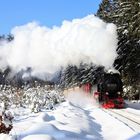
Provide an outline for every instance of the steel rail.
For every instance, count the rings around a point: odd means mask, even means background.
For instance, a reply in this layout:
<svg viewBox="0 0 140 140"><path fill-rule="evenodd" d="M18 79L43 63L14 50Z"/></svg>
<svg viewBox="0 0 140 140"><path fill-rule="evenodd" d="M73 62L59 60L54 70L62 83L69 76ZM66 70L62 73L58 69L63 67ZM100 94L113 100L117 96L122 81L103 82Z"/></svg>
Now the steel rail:
<svg viewBox="0 0 140 140"><path fill-rule="evenodd" d="M123 112L125 113L120 113L119 111L119 114L116 110L110 109L102 109L104 112L112 116L118 120L122 122L132 129L133 130L137 132L140 132L140 119L138 120L139 119L135 119L134 115L135 117L136 115L132 113L131 114L133 114L133 119L130 115L129 117L128 114L130 114L130 113L127 112L127 116L124 110Z"/></svg>

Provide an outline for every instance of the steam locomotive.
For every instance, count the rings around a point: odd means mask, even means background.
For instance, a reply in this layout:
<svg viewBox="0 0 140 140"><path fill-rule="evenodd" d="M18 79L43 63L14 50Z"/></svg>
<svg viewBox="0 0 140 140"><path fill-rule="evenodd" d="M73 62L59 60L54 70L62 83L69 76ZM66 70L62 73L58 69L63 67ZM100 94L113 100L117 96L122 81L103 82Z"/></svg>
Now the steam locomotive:
<svg viewBox="0 0 140 140"><path fill-rule="evenodd" d="M124 99L122 98L123 86L120 76L120 74L116 73L112 73L113 72L109 73L103 73L102 76L101 74L97 83L97 91L96 91L93 93L92 90L92 85L89 83L87 83L81 86L82 90L88 94L88 93L92 94L92 92L95 99L99 101L100 105L104 108L124 108Z"/></svg>
<svg viewBox="0 0 140 140"><path fill-rule="evenodd" d="M121 82L120 75L117 73L106 73L102 75L97 85L97 92L94 94L98 93L99 101L103 108L124 108L124 101L122 97L123 87L122 80Z"/></svg>

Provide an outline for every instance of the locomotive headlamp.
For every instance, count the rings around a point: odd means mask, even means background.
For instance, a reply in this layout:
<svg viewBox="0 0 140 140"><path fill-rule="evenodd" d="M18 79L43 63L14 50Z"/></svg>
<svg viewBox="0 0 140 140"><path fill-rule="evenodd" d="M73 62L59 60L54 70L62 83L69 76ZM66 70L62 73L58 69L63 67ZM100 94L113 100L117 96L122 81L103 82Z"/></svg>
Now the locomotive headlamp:
<svg viewBox="0 0 140 140"><path fill-rule="evenodd" d="M116 93L120 95L122 93L118 92Z"/></svg>
<svg viewBox="0 0 140 140"><path fill-rule="evenodd" d="M107 92L104 94L109 95L109 93Z"/></svg>

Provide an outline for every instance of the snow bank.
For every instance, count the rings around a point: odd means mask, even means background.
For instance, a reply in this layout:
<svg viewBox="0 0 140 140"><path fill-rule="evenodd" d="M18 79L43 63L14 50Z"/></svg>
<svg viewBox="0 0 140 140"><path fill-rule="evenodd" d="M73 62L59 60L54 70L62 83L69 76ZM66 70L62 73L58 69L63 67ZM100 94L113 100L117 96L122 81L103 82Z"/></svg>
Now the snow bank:
<svg viewBox="0 0 140 140"><path fill-rule="evenodd" d="M38 140L54 139L59 140L76 140L74 139L81 140L92 140L100 138L100 136L99 131L98 133L99 128L98 124L89 118L88 113L83 109L78 106L75 106L74 104L67 102L65 102L58 106L56 110L50 111L46 113L46 112L37 113L36 116L26 116L27 119L22 120L17 122L16 123L12 132L10 133L12 134L20 140L36 140L38 137Z"/></svg>
<svg viewBox="0 0 140 140"><path fill-rule="evenodd" d="M128 139L129 140L140 140L140 133L138 134L137 134Z"/></svg>
<svg viewBox="0 0 140 140"><path fill-rule="evenodd" d="M54 138L48 135L30 135L28 136L27 136L21 140L56 140Z"/></svg>
<svg viewBox="0 0 140 140"><path fill-rule="evenodd" d="M126 105L126 107L128 107L140 110L140 103L139 102L135 102L125 101Z"/></svg>
<svg viewBox="0 0 140 140"><path fill-rule="evenodd" d="M27 136L21 140L56 140L54 138L48 135L30 135L28 136Z"/></svg>
<svg viewBox="0 0 140 140"><path fill-rule="evenodd" d="M36 122L46 122L52 120L54 120L54 117L47 114L48 113L42 112L38 114L40 115L38 116L33 120Z"/></svg>
<svg viewBox="0 0 140 140"><path fill-rule="evenodd" d="M0 134L0 140L14 140L12 137L7 134Z"/></svg>
<svg viewBox="0 0 140 140"><path fill-rule="evenodd" d="M64 134L60 132L59 131L54 125L43 122L42 123L40 122L41 123L36 123L32 125L29 129L25 131L20 134L20 138L27 137L25 136L32 135L36 135L34 134L40 135L38 134L42 135L46 135L44 134L51 135L50 138L54 138L51 136L60 137L64 137L65 134Z"/></svg>
<svg viewBox="0 0 140 140"><path fill-rule="evenodd" d="M81 106L68 101L66 101L57 106L54 111L48 111L34 114L30 114L25 116L21 116L21 120L14 122L14 127L12 132L10 133L18 140L104 140L127 140L140 139L139 134L132 129L131 126L126 125L124 122L104 112L102 109L95 107L91 104L87 106L83 104ZM0 136L0 140L6 140L1 138ZM7 140L11 140L13 139L9 139ZM132 113L132 110L128 110L131 111Z"/></svg>

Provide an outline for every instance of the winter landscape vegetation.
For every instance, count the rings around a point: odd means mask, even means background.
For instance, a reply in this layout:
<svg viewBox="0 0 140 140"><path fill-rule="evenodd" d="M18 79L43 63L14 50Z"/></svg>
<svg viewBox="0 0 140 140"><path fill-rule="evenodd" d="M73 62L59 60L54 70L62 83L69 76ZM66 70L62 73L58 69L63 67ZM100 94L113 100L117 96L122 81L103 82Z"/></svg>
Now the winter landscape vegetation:
<svg viewBox="0 0 140 140"><path fill-rule="evenodd" d="M11 28L10 34L1 34L0 37L0 140L140 140L140 23L140 4L139 0L101 0L96 12L84 16L62 21L62 25L50 27L42 25L35 21ZM97 85L100 80L101 75L110 71L119 73L123 84L123 89L122 96L125 101L125 107L122 109L103 109L98 101L94 98L93 94L97 89ZM87 83L91 83L92 89L90 94L85 93L80 87Z"/></svg>

